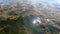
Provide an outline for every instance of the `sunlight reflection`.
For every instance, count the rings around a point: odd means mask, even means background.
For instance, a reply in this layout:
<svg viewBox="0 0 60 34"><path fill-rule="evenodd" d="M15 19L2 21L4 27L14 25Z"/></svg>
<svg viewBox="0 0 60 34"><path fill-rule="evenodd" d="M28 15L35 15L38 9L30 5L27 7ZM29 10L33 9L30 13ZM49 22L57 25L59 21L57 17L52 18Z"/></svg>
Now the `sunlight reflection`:
<svg viewBox="0 0 60 34"><path fill-rule="evenodd" d="M36 18L33 22L33 24L39 23L42 23L40 18L38 16L37 19Z"/></svg>

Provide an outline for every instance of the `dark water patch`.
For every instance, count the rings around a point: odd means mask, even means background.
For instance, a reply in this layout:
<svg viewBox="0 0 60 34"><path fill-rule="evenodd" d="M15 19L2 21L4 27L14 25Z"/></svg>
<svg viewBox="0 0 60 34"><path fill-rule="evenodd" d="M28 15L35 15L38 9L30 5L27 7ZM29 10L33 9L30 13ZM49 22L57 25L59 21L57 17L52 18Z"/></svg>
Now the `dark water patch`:
<svg viewBox="0 0 60 34"><path fill-rule="evenodd" d="M52 21L60 26L60 22L58 21L56 21L52 20Z"/></svg>
<svg viewBox="0 0 60 34"><path fill-rule="evenodd" d="M60 31L56 28L50 25L48 25L49 30L53 32L57 32Z"/></svg>

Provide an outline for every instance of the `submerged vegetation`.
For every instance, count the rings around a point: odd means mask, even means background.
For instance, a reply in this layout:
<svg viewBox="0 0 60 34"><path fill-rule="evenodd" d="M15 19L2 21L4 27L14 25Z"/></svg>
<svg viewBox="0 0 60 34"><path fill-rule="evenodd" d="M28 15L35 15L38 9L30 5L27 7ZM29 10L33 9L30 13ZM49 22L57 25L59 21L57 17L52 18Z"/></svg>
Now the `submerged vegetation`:
<svg viewBox="0 0 60 34"><path fill-rule="evenodd" d="M0 34L60 34L60 26L58 24L56 24L56 22L54 20L50 19L50 16L46 16L47 14L45 16L45 13L44 12L42 13L42 11L39 10L37 8L34 8L35 7L27 3L22 3L22 4L16 3L16 4L15 3L14 4L6 5L5 6L0 6ZM41 20L41 23L40 23L40 20ZM41 14L40 13L41 13ZM51 18L52 18L52 17ZM49 19L48 18L49 18ZM36 21L35 21L36 20ZM34 23L33 23L34 22ZM36 23L35 23L36 22Z"/></svg>

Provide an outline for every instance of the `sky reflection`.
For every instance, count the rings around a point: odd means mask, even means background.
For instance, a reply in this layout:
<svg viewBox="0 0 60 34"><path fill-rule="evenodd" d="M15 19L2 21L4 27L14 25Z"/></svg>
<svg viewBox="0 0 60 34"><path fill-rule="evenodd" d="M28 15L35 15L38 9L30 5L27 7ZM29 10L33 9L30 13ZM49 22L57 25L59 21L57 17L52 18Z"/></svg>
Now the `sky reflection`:
<svg viewBox="0 0 60 34"><path fill-rule="evenodd" d="M13 0L0 0L0 5L5 5L9 4L13 2Z"/></svg>
<svg viewBox="0 0 60 34"><path fill-rule="evenodd" d="M60 0L21 0L19 1L25 2L32 1L34 3L43 3L43 2L47 4L52 4L58 6L59 5L60 7ZM16 0L1 0L0 1L0 5L3 5L12 3L12 2ZM17 0L18 1L20 0Z"/></svg>

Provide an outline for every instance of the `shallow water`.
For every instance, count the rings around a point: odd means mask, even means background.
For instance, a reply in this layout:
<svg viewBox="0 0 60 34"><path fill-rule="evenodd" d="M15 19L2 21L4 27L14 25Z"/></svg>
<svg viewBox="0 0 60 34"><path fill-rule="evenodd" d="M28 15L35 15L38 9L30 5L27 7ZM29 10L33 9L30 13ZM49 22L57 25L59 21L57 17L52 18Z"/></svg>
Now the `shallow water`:
<svg viewBox="0 0 60 34"><path fill-rule="evenodd" d="M60 21L60 0L3 0L5 1L1 0L0 1L0 6L1 4L0 9L0 15L1 13L0 18L0 34L60 34L60 22L57 21ZM55 21L54 22L54 20L55 20ZM55 27L55 25L56 25L56 26Z"/></svg>

